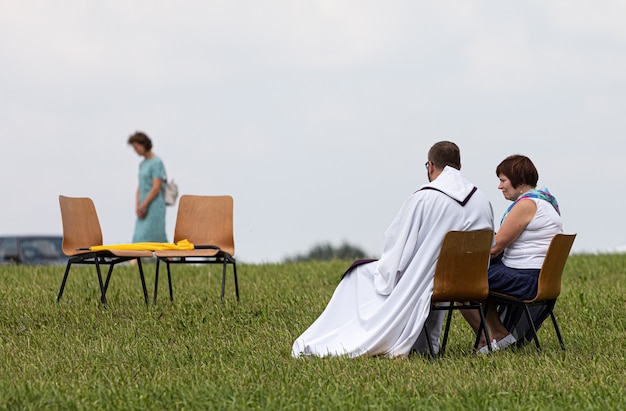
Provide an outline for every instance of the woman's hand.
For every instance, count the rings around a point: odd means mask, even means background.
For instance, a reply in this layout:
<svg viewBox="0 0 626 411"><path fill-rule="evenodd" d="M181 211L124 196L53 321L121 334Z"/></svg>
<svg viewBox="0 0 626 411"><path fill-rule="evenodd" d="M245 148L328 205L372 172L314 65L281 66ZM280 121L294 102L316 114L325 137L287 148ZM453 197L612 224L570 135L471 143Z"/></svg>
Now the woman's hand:
<svg viewBox="0 0 626 411"><path fill-rule="evenodd" d="M136 214L138 218L142 219L146 217L148 209L149 204L157 197L161 189L162 179L158 178L153 179L153 183L152 187L148 193L143 201L144 205L139 203L139 191L137 191L137 200L138 202L136 206Z"/></svg>
<svg viewBox="0 0 626 411"><path fill-rule="evenodd" d="M139 219L142 219L146 217L147 213L147 207L141 205L137 205L136 210L136 214Z"/></svg>

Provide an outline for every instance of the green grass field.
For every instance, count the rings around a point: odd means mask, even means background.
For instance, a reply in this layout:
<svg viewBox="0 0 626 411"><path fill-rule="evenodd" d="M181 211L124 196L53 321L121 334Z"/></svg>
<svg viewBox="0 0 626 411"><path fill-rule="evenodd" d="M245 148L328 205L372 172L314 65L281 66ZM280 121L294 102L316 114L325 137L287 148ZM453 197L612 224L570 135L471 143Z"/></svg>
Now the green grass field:
<svg viewBox="0 0 626 411"><path fill-rule="evenodd" d="M174 304L168 301L166 276L161 276L158 306L144 306L137 268L129 266L115 268L108 294L108 308L101 306L94 267L73 267L61 304L55 301L64 268L0 266L0 408L41 410L210 409L284 409L303 410L374 409L391 410L414 409L540 410L551 409L626 409L626 255L572 255L565 269L562 293L555 309L568 351L562 352L549 321L539 332L544 352L537 352L532 344L520 351L506 351L483 357L472 354L472 332L456 312L446 356L434 362L418 355L402 361L379 358L340 359L291 359L291 342L321 313L349 262L303 263L238 266L241 302L236 301L230 267L224 305L219 302L221 266L173 266ZM145 266L149 291L153 285L153 265Z"/></svg>

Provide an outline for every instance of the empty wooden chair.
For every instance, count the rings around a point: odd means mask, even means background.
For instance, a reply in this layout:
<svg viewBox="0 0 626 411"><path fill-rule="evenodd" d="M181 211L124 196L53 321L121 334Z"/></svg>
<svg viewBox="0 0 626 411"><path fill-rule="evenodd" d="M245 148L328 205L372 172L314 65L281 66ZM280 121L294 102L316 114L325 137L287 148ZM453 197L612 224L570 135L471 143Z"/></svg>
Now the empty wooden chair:
<svg viewBox="0 0 626 411"><path fill-rule="evenodd" d="M63 230L62 250L69 257L57 299L57 303L62 297L71 266L77 264L95 265L99 283L102 304L107 304L106 293L114 266L117 264L136 259L139 272L145 301L148 305L148 297L143 270L140 258L144 257L148 258L152 257L152 252L146 251L111 250L91 251L90 247L102 245L102 235L101 228L93 201L89 198L73 198L60 195L59 198ZM101 273L101 265L109 266L105 282Z"/></svg>
<svg viewBox="0 0 626 411"><path fill-rule="evenodd" d="M155 277L154 300L155 305L157 298L159 268L160 262L165 262L167 269L170 300L173 301L173 296L170 264L223 264L221 298L222 302L224 298L227 265L232 264L233 270L236 296L239 301L239 295L236 264L234 257L233 214L233 198L229 196L211 196L183 195L179 201L178 212L175 225L174 242L186 239L195 245L195 249L190 251L170 250L155 250L157 261Z"/></svg>

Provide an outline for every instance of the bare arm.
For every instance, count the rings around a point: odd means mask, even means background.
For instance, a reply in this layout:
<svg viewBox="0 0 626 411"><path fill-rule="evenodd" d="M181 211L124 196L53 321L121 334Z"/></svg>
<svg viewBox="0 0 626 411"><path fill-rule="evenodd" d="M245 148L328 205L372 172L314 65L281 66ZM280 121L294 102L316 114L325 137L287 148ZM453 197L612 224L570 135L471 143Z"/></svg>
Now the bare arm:
<svg viewBox="0 0 626 411"><path fill-rule="evenodd" d="M529 199L523 199L514 206L506 217L501 227L495 236L496 243L491 250L491 256L494 257L503 252L504 249L517 239L524 230L535 215L537 208L536 203Z"/></svg>
<svg viewBox="0 0 626 411"><path fill-rule="evenodd" d="M139 218L144 218L147 213L147 209L149 205L158 195L161 188L162 180L159 178L154 178L151 190L147 194L142 203L139 202L139 189L137 192L137 208L136 213Z"/></svg>
<svg viewBox="0 0 626 411"><path fill-rule="evenodd" d="M137 217L141 219L145 217L146 213L144 209L143 211L141 208L140 201L140 194L139 187L136 192L136 213Z"/></svg>

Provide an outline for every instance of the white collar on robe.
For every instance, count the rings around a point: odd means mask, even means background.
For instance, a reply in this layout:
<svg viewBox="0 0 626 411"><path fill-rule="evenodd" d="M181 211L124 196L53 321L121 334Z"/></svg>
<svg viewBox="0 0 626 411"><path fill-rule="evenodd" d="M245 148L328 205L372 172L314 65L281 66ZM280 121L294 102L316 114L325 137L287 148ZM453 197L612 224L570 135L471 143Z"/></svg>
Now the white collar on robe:
<svg viewBox="0 0 626 411"><path fill-rule="evenodd" d="M445 166L443 170L436 179L422 186L421 188L430 187L439 190L443 192L452 198L460 202L463 202L475 187L459 170L449 166Z"/></svg>

